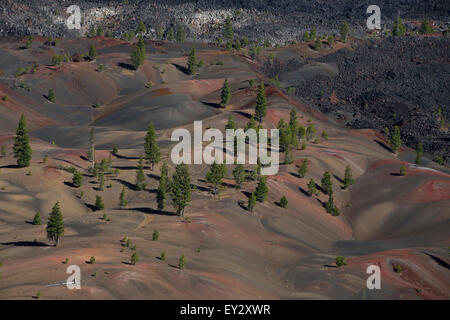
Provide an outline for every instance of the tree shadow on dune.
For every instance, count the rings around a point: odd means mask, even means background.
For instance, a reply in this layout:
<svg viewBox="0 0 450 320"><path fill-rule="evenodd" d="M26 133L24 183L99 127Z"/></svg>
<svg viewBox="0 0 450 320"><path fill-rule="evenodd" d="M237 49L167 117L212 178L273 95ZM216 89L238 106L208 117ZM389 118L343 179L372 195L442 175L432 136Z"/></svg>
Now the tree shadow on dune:
<svg viewBox="0 0 450 320"><path fill-rule="evenodd" d="M217 109L224 109L222 105L219 103L205 102L207 101L199 101L203 104Z"/></svg>
<svg viewBox="0 0 450 320"><path fill-rule="evenodd" d="M390 152L392 152L392 149L384 143L378 140L374 140L374 142L375 142L379 145L386 150Z"/></svg>
<svg viewBox="0 0 450 320"><path fill-rule="evenodd" d="M129 70L136 71L136 69L132 64L121 62L119 62L118 65L119 67Z"/></svg>
<svg viewBox="0 0 450 320"><path fill-rule="evenodd" d="M0 166L0 168L9 169L9 168L11 169L16 168L16 169L20 168L20 166L16 164L10 164L12 165L8 165Z"/></svg>
<svg viewBox="0 0 450 320"><path fill-rule="evenodd" d="M306 190L299 186L298 188L300 192L304 194L305 196L310 197L310 195Z"/></svg>
<svg viewBox="0 0 450 320"><path fill-rule="evenodd" d="M116 154L114 156L120 159L133 160L138 160L141 158L139 157L127 156Z"/></svg>
<svg viewBox="0 0 450 320"><path fill-rule="evenodd" d="M24 241L6 242L2 243L2 245L9 246L7 245L17 246L22 247L20 246L27 247L50 247L54 245L49 245L49 244L38 241L34 240L36 241Z"/></svg>
<svg viewBox="0 0 450 320"><path fill-rule="evenodd" d="M157 210L155 209L144 207L146 208L126 208L126 210L133 210L141 212L145 214L152 214L170 216L177 216L177 214L173 212Z"/></svg>
<svg viewBox="0 0 450 320"><path fill-rule="evenodd" d="M125 186L129 189L134 191L138 191L135 185L136 184L133 184L127 181L120 179L116 178L111 180L116 181Z"/></svg>
<svg viewBox="0 0 450 320"><path fill-rule="evenodd" d="M180 71L187 75L189 75L188 69L185 67L175 63L172 63L172 65Z"/></svg>

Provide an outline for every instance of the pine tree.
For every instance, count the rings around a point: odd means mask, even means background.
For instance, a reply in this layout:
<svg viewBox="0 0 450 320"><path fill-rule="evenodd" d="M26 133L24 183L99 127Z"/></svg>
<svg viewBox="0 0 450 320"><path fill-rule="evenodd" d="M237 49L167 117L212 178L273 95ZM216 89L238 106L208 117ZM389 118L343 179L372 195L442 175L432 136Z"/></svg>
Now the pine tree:
<svg viewBox="0 0 450 320"><path fill-rule="evenodd" d="M99 171L98 178L99 182L99 186L98 190L101 191L105 190L104 189L104 174L102 170L100 173Z"/></svg>
<svg viewBox="0 0 450 320"><path fill-rule="evenodd" d="M298 170L298 174L300 178L305 178L306 175L308 170L308 160L309 159L305 158L300 166Z"/></svg>
<svg viewBox="0 0 450 320"><path fill-rule="evenodd" d="M224 84L222 88L221 95L221 105L222 107L226 107L231 98L231 92L230 88L228 84L228 80L226 79L225 78Z"/></svg>
<svg viewBox="0 0 450 320"><path fill-rule="evenodd" d="M93 44L90 46L89 53L89 57L92 61L93 60L97 58L97 54L95 46Z"/></svg>
<svg viewBox="0 0 450 320"><path fill-rule="evenodd" d="M136 265L139 259L138 258L138 254L135 252L134 251L131 257L130 262L132 265Z"/></svg>
<svg viewBox="0 0 450 320"><path fill-rule="evenodd" d="M233 28L232 26L232 22L230 17L229 15L226 19L225 23L223 36L226 41L230 42L233 40L234 36Z"/></svg>
<svg viewBox="0 0 450 320"><path fill-rule="evenodd" d="M307 186L308 188L308 192L311 197L312 195L317 193L316 186L316 184L313 178L311 178L311 180L309 182Z"/></svg>
<svg viewBox="0 0 450 320"><path fill-rule="evenodd" d="M197 63L195 47L192 47L191 51L188 57L187 64L187 66L188 74L191 75L195 74L196 70Z"/></svg>
<svg viewBox="0 0 450 320"><path fill-rule="evenodd" d="M310 123L307 128L305 134L307 142L308 141L310 141L314 138L316 130L314 124L312 123Z"/></svg>
<svg viewBox="0 0 450 320"><path fill-rule="evenodd" d="M191 192L190 177L188 167L183 163L176 165L176 169L172 179L171 191L172 195L173 204L177 211L177 215L184 216L184 211L191 199Z"/></svg>
<svg viewBox="0 0 450 320"><path fill-rule="evenodd" d="M228 121L225 127L225 129L230 129L235 130L237 127L235 122L233 118L233 117L230 116L228 119Z"/></svg>
<svg viewBox="0 0 450 320"><path fill-rule="evenodd" d="M322 39L321 41L320 37L317 37L314 44L314 48L316 51L320 51L322 44Z"/></svg>
<svg viewBox="0 0 450 320"><path fill-rule="evenodd" d="M152 235L152 240L155 241L159 240L160 233L159 232L157 229L155 229Z"/></svg>
<svg viewBox="0 0 450 320"><path fill-rule="evenodd" d="M314 27L312 27L310 31L310 40L314 40L312 41L316 40L317 34L316 28Z"/></svg>
<svg viewBox="0 0 450 320"><path fill-rule="evenodd" d="M169 31L168 36L168 41L172 41L175 40L175 34L173 29L172 27Z"/></svg>
<svg viewBox="0 0 450 320"><path fill-rule="evenodd" d="M54 92L52 88L51 87L48 91L47 98L50 102L55 103L55 96Z"/></svg>
<svg viewBox="0 0 450 320"><path fill-rule="evenodd" d="M180 257L178 267L179 265L179 269L185 269L186 267L186 258L184 254Z"/></svg>
<svg viewBox="0 0 450 320"><path fill-rule="evenodd" d="M211 166L210 171L207 173L206 178L207 182L213 184L213 193L215 196L218 192L218 188L220 184L221 186L222 180L225 176L227 171L226 168L225 164L217 164L215 160Z"/></svg>
<svg viewBox="0 0 450 320"><path fill-rule="evenodd" d="M14 138L14 146L13 144L14 157L17 158L17 165L20 167L29 167L31 159L32 151L29 141L29 137L28 132L26 121L24 114L21 115L16 131L16 135Z"/></svg>
<svg viewBox="0 0 450 320"><path fill-rule="evenodd" d="M331 191L329 194L329 198L325 205L326 212L331 214L334 216L340 215L339 214L339 210L334 203L333 193Z"/></svg>
<svg viewBox="0 0 450 320"><path fill-rule="evenodd" d="M325 194L330 194L332 191L332 185L331 176L329 172L327 171L325 171L321 180L321 187L323 190Z"/></svg>
<svg viewBox="0 0 450 320"><path fill-rule="evenodd" d="M151 168L152 172L154 169L154 165L160 161L160 150L158 145L156 141L156 135L154 126L152 122L150 122L147 129L147 133L145 139L144 149L146 156L147 161L152 164Z"/></svg>
<svg viewBox="0 0 450 320"><path fill-rule="evenodd" d="M131 60L136 70L138 70L140 66L144 64L146 51L145 46L144 40L141 36L139 39L136 47L131 54Z"/></svg>
<svg viewBox="0 0 450 320"><path fill-rule="evenodd" d="M254 208L256 204L256 197L255 193L252 193L249 198L248 200L247 209L248 211L253 212Z"/></svg>
<svg viewBox="0 0 450 320"><path fill-rule="evenodd" d="M64 224L60 206L59 202L57 202L53 207L49 217L46 229L48 239L55 242L55 246L57 246L59 242L60 237L64 234Z"/></svg>
<svg viewBox="0 0 450 320"><path fill-rule="evenodd" d="M105 208L104 203L101 196L97 195L96 196L95 209L96 211L103 210Z"/></svg>
<svg viewBox="0 0 450 320"><path fill-rule="evenodd" d="M95 163L95 145L94 138L95 128L91 128L90 130L89 141L89 149L87 155L88 159L91 163L90 167L90 171L92 171L94 169Z"/></svg>
<svg viewBox="0 0 450 320"><path fill-rule="evenodd" d="M406 31L405 27L403 24L402 20L400 16L398 16L397 20L394 24L394 27L392 31L392 35L395 36L401 36L405 35Z"/></svg>
<svg viewBox="0 0 450 320"><path fill-rule="evenodd" d="M125 190L125 186L124 185L120 194L120 206L127 206L128 202L126 198Z"/></svg>
<svg viewBox="0 0 450 320"><path fill-rule="evenodd" d="M263 80L261 81L258 92L256 102L255 114L255 118L260 124L265 116L266 116L267 104L265 89Z"/></svg>
<svg viewBox="0 0 450 320"><path fill-rule="evenodd" d="M419 29L419 33L422 34L430 34L434 32L433 28L430 23L429 20L425 19L424 19Z"/></svg>
<svg viewBox="0 0 450 320"><path fill-rule="evenodd" d="M289 119L289 126L292 132L296 134L298 133L298 127L297 113L295 109L291 109Z"/></svg>
<svg viewBox="0 0 450 320"><path fill-rule="evenodd" d="M3 146L2 144L0 153L2 157L6 156L7 152L6 150L6 146L4 144Z"/></svg>
<svg viewBox="0 0 450 320"><path fill-rule="evenodd" d="M280 206L283 208L287 208L288 206L288 201L286 197L284 196L282 196L280 200Z"/></svg>
<svg viewBox="0 0 450 320"><path fill-rule="evenodd" d="M321 135L323 139L328 140L328 134L324 129L322 132L322 135Z"/></svg>
<svg viewBox="0 0 450 320"><path fill-rule="evenodd" d="M236 183L237 188L241 189L242 184L245 180L245 172L243 164L237 164L233 171L233 176Z"/></svg>
<svg viewBox="0 0 450 320"><path fill-rule="evenodd" d="M176 37L176 41L179 43L181 43L185 42L186 38L186 33L183 27L182 26L178 26L177 29Z"/></svg>
<svg viewBox="0 0 450 320"><path fill-rule="evenodd" d="M406 176L406 167L405 166L401 166L400 169L400 175L402 176Z"/></svg>
<svg viewBox="0 0 450 320"><path fill-rule="evenodd" d="M335 260L337 267L341 267L342 266L347 265L347 263L345 257L341 256L337 256Z"/></svg>
<svg viewBox="0 0 450 320"><path fill-rule="evenodd" d="M81 187L82 183L82 177L81 173L76 170L75 170L74 174L73 172L72 185L77 188Z"/></svg>
<svg viewBox="0 0 450 320"><path fill-rule="evenodd" d="M145 25L144 24L142 20L141 20L138 25L137 29L136 30L136 34L145 34L147 30Z"/></svg>
<svg viewBox="0 0 450 320"><path fill-rule="evenodd" d="M256 199L259 202L264 202L267 198L268 192L267 181L267 177L262 177L259 182L255 191Z"/></svg>
<svg viewBox="0 0 450 320"><path fill-rule="evenodd" d="M394 154L396 154L398 151L402 143L401 138L400 130L398 126L394 126L394 131L390 138L389 143L391 149Z"/></svg>
<svg viewBox="0 0 450 320"><path fill-rule="evenodd" d="M146 186L146 182L145 181L146 179L145 174L143 168L143 160L144 159L140 158L137 169L136 174L136 182L135 187L136 185L136 190L140 191L144 190Z"/></svg>
<svg viewBox="0 0 450 320"><path fill-rule="evenodd" d="M348 41L347 40L349 29L348 23L345 21L341 27L340 31L341 35L341 39L344 43Z"/></svg>
<svg viewBox="0 0 450 320"><path fill-rule="evenodd" d="M157 196L158 210L163 210L165 207L166 200L169 187L168 167L166 162L164 162L161 168L161 173L159 181L159 185L157 191Z"/></svg>
<svg viewBox="0 0 450 320"><path fill-rule="evenodd" d="M40 213L41 212L37 211L33 218L32 223L34 225L41 225L41 220Z"/></svg>
<svg viewBox="0 0 450 320"><path fill-rule="evenodd" d="M419 142L416 149L416 155L415 164L417 165L421 165L422 163L422 156L424 149L423 150L423 145Z"/></svg>
<svg viewBox="0 0 450 320"><path fill-rule="evenodd" d="M352 175L351 169L349 165L347 165L345 170L344 181L344 188L345 190L349 188L354 182L354 178L353 180Z"/></svg>

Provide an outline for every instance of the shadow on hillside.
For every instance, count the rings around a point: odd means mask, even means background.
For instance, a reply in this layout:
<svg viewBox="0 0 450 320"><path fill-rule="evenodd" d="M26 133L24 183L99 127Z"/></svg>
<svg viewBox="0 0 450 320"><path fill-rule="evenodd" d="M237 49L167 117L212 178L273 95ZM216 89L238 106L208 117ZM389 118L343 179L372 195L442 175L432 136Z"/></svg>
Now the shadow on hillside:
<svg viewBox="0 0 450 320"><path fill-rule="evenodd" d="M128 63L120 62L119 61L118 66L125 69L134 71L136 70L134 66Z"/></svg>
<svg viewBox="0 0 450 320"><path fill-rule="evenodd" d="M210 102L200 101L201 103L214 108L219 109L223 109L222 105L219 103L214 103Z"/></svg>
<svg viewBox="0 0 450 320"><path fill-rule="evenodd" d="M156 210L155 209L144 207L146 208L128 208L125 210L133 210L141 212L145 214L152 214L170 216L177 216L177 214L173 212Z"/></svg>
<svg viewBox="0 0 450 320"><path fill-rule="evenodd" d="M374 140L374 142L375 142L379 145L386 150L390 152L392 152L392 149L384 143L378 140Z"/></svg>
<svg viewBox="0 0 450 320"><path fill-rule="evenodd" d="M9 242L5 242L1 244L6 246L10 245L14 246L33 247L50 247L54 245L49 245L49 244L38 241L34 240L36 241L23 241Z"/></svg>
<svg viewBox="0 0 450 320"><path fill-rule="evenodd" d="M139 157L127 156L116 154L114 156L120 159L133 160L138 160L141 158Z"/></svg>
<svg viewBox="0 0 450 320"><path fill-rule="evenodd" d="M129 189L135 191L137 191L137 189L135 185L136 184L133 184L127 181L120 179L116 178L111 180L116 181L125 186Z"/></svg>
<svg viewBox="0 0 450 320"><path fill-rule="evenodd" d="M175 63L172 63L172 65L178 69L180 71L187 75L189 75L188 69L185 67Z"/></svg>
<svg viewBox="0 0 450 320"><path fill-rule="evenodd" d="M12 168L10 169L14 168L19 168L21 167L16 164L10 164L12 165L8 165L0 166L0 168L3 168L5 169Z"/></svg>

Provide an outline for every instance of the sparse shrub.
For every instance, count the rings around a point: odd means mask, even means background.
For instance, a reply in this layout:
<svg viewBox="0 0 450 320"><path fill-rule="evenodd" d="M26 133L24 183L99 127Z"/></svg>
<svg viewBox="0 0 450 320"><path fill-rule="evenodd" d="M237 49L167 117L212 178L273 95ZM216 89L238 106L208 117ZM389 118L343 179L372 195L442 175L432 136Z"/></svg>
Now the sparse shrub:
<svg viewBox="0 0 450 320"><path fill-rule="evenodd" d="M82 176L80 172L76 171L75 171L73 175L72 182L73 186L77 188L81 187L82 183Z"/></svg>
<svg viewBox="0 0 450 320"><path fill-rule="evenodd" d="M104 203L101 196L97 195L96 196L95 209L96 211L103 210L105 207Z"/></svg>
<svg viewBox="0 0 450 320"><path fill-rule="evenodd" d="M337 266L340 267L347 265L347 263L345 257L344 257L340 255L336 257L335 261Z"/></svg>
<svg viewBox="0 0 450 320"><path fill-rule="evenodd" d="M254 208L256 204L256 200L257 201L255 193L252 193L249 198L248 200L247 209L248 211L253 212Z"/></svg>
<svg viewBox="0 0 450 320"><path fill-rule="evenodd" d="M165 252L162 252L160 258L163 262L164 261L166 260L166 256Z"/></svg>
<svg viewBox="0 0 450 320"><path fill-rule="evenodd" d="M32 223L34 225L41 225L41 220L40 213L41 212L37 211L33 218Z"/></svg>
<svg viewBox="0 0 450 320"><path fill-rule="evenodd" d="M406 176L406 167L405 166L401 166L399 172L400 170L400 175L402 176Z"/></svg>
<svg viewBox="0 0 450 320"><path fill-rule="evenodd" d="M394 267L394 271L397 273L401 273L402 271L402 266L399 264L398 264Z"/></svg>
<svg viewBox="0 0 450 320"><path fill-rule="evenodd" d="M158 230L156 228L153 232L152 237L153 241L157 241L159 238L160 234Z"/></svg>
<svg viewBox="0 0 450 320"><path fill-rule="evenodd" d="M435 31L434 30L429 20L425 19L424 19L419 29L419 33L423 35L426 34L431 34Z"/></svg>
<svg viewBox="0 0 450 320"><path fill-rule="evenodd" d="M139 259L138 256L139 255L135 252L134 251L131 257L130 261L132 265L136 265Z"/></svg>
<svg viewBox="0 0 450 320"><path fill-rule="evenodd" d="M0 152L3 157L6 156L7 152L6 150L6 146L4 145L2 145L0 151Z"/></svg>
<svg viewBox="0 0 450 320"><path fill-rule="evenodd" d="M179 265L179 269L185 269L186 267L186 258L184 254L180 257L178 267Z"/></svg>
<svg viewBox="0 0 450 320"><path fill-rule="evenodd" d="M47 99L50 101L54 103L55 101L55 96L54 92L52 88L51 88L48 90Z"/></svg>
<svg viewBox="0 0 450 320"><path fill-rule="evenodd" d="M287 208L288 206L288 201L286 197L284 196L282 196L280 200L280 206L283 208Z"/></svg>
<svg viewBox="0 0 450 320"><path fill-rule="evenodd" d="M89 264L95 264L96 260L94 256L91 256L89 262Z"/></svg>

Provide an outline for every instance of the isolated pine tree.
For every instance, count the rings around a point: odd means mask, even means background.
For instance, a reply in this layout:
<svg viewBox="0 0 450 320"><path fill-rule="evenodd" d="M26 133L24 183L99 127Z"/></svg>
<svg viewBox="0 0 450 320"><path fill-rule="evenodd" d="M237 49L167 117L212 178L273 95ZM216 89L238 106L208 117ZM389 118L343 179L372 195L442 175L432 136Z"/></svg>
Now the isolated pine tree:
<svg viewBox="0 0 450 320"><path fill-rule="evenodd" d="M183 27L182 26L178 26L177 29L176 37L176 41L179 43L181 43L185 42L186 38L186 33Z"/></svg>
<svg viewBox="0 0 450 320"><path fill-rule="evenodd" d="M82 183L82 176L80 172L76 170L75 170L74 174L73 172L72 185L77 188L81 187Z"/></svg>
<svg viewBox="0 0 450 320"><path fill-rule="evenodd" d="M142 20L139 23L137 28L136 29L136 34L145 34L147 30L145 25Z"/></svg>
<svg viewBox="0 0 450 320"><path fill-rule="evenodd" d="M345 21L341 27L340 30L341 38L342 42L347 42L347 39L349 31L349 27L347 22Z"/></svg>
<svg viewBox="0 0 450 320"><path fill-rule="evenodd" d="M262 177L259 182L255 191L256 199L259 202L263 202L267 199L268 193L267 181L267 177Z"/></svg>
<svg viewBox="0 0 450 320"><path fill-rule="evenodd" d="M433 28L428 19L424 19L419 29L419 33L422 34L430 34L434 32Z"/></svg>
<svg viewBox="0 0 450 320"><path fill-rule="evenodd" d="M179 269L185 269L186 267L186 258L184 254L180 257L178 267L179 265Z"/></svg>
<svg viewBox="0 0 450 320"><path fill-rule="evenodd" d="M166 162L164 162L161 168L161 173L159 181L159 185L157 191L157 198L158 210L163 210L165 207L166 202L167 194L169 187L168 166Z"/></svg>
<svg viewBox="0 0 450 320"><path fill-rule="evenodd" d="M168 41L172 41L175 40L175 33L173 29L174 28L171 28L168 33L168 38L167 36Z"/></svg>
<svg viewBox="0 0 450 320"><path fill-rule="evenodd" d="M308 192L311 197L312 195L317 193L316 186L316 184L313 178L311 178L311 180L309 182L307 186L308 188Z"/></svg>
<svg viewBox="0 0 450 320"><path fill-rule="evenodd" d="M105 207L102 197L98 195L96 195L95 210L98 211L103 210Z"/></svg>
<svg viewBox="0 0 450 320"><path fill-rule="evenodd" d="M120 194L120 206L127 206L128 202L126 198L125 187L124 185Z"/></svg>
<svg viewBox="0 0 450 320"><path fill-rule="evenodd" d="M48 91L47 98L49 101L54 103L55 101L55 96L54 92L52 88L51 87Z"/></svg>
<svg viewBox="0 0 450 320"><path fill-rule="evenodd" d="M300 166L298 170L298 174L300 178L305 178L306 175L308 170L308 160L309 159L305 158Z"/></svg>
<svg viewBox="0 0 450 320"><path fill-rule="evenodd" d="M147 129L147 133L145 138L144 149L146 156L147 161L152 164L151 168L152 172L154 169L154 165L160 161L160 149L156 141L156 135L154 126L152 122L150 122Z"/></svg>
<svg viewBox="0 0 450 320"><path fill-rule="evenodd" d="M54 245L57 246L59 242L60 237L64 234L64 224L60 206L59 202L57 202L53 207L49 217L46 229L47 234L47 238L55 243Z"/></svg>
<svg viewBox="0 0 450 320"><path fill-rule="evenodd" d="M223 36L226 41L230 42L233 40L234 36L233 28L232 26L232 22L230 16L228 16L225 21Z"/></svg>
<svg viewBox="0 0 450 320"><path fill-rule="evenodd" d="M353 180L352 175L351 169L349 165L347 165L345 170L344 179L344 189L348 189L354 182L354 178Z"/></svg>
<svg viewBox="0 0 450 320"><path fill-rule="evenodd" d="M321 180L321 186L325 194L330 194L332 191L332 185L331 176L329 172L327 171L325 171Z"/></svg>
<svg viewBox="0 0 450 320"><path fill-rule="evenodd" d="M98 175L99 185L99 189L97 190L102 191L104 190L104 184L105 180L104 179L104 174L102 170L101 173L100 171Z"/></svg>
<svg viewBox="0 0 450 320"><path fill-rule="evenodd" d="M190 177L188 167L183 163L176 165L176 169L172 179L171 190L173 205L176 209L177 214L184 217L184 211L191 199L191 192Z"/></svg>
<svg viewBox="0 0 450 320"><path fill-rule="evenodd" d="M131 257L130 262L132 265L136 265L139 259L138 258L138 254L135 252L134 251Z"/></svg>
<svg viewBox="0 0 450 320"><path fill-rule="evenodd" d="M13 144L14 157L17 158L17 165L20 167L29 167L31 159L32 151L29 141L29 137L28 132L26 121L24 114L21 115L16 131L16 135L14 138L14 146Z"/></svg>
<svg viewBox="0 0 450 320"><path fill-rule="evenodd" d="M421 165L422 163L422 156L424 149L423 150L423 145L419 142L416 149L416 155L415 164L417 165Z"/></svg>
<svg viewBox="0 0 450 320"><path fill-rule="evenodd" d="M131 60L136 70L138 70L140 66L144 64L146 51L144 41L142 37L139 38L139 39L136 47L131 54Z"/></svg>
<svg viewBox="0 0 450 320"><path fill-rule="evenodd" d="M233 172L233 176L236 183L237 188L240 189L242 185L242 184L245 180L245 172L243 164L237 164L234 169Z"/></svg>
<svg viewBox="0 0 450 320"><path fill-rule="evenodd" d="M228 84L228 80L226 79L225 78L224 84L222 88L221 95L221 105L222 107L226 107L231 98L231 92L230 88Z"/></svg>
<svg viewBox="0 0 450 320"><path fill-rule="evenodd" d="M248 201L247 206L247 210L251 212L255 211L254 210L254 208L256 204L256 197L255 193L252 193L249 198Z"/></svg>
<svg viewBox="0 0 450 320"><path fill-rule="evenodd" d="M401 36L405 35L406 31L405 27L403 24L402 20L400 16L399 15L396 21L395 20L394 26L392 31L392 35L395 36Z"/></svg>
<svg viewBox="0 0 450 320"><path fill-rule="evenodd" d="M213 186L213 193L215 196L218 192L218 191L220 184L221 186L222 180L225 176L227 172L225 164L217 164L215 160L214 162L211 166L210 170L207 174L206 177L207 182L212 184Z"/></svg>
<svg viewBox="0 0 450 320"><path fill-rule="evenodd" d="M197 63L195 47L192 47L191 51L188 57L187 64L187 66L188 74L191 75L195 74L196 70Z"/></svg>
<svg viewBox="0 0 450 320"><path fill-rule="evenodd" d="M266 94L265 90L264 83L265 82L261 81L258 92L256 101L255 114L255 118L260 124L263 120L263 119L266 115L267 105Z"/></svg>
<svg viewBox="0 0 450 320"><path fill-rule="evenodd" d="M91 128L90 130L89 139L89 148L87 154L88 159L91 163L90 167L90 171L92 171L94 169L95 163L95 145L94 138L95 128Z"/></svg>
<svg viewBox="0 0 450 320"><path fill-rule="evenodd" d="M89 57L92 61L93 60L97 58L97 54L95 46L93 44L90 46L89 53Z"/></svg>
<svg viewBox="0 0 450 320"><path fill-rule="evenodd" d="M401 138L400 130L398 126L394 126L394 131L391 136L389 140L389 144L391 149L394 154L396 154L401 146L402 143Z"/></svg>
<svg viewBox="0 0 450 320"><path fill-rule="evenodd" d="M144 159L140 158L137 169L136 174L136 182L135 187L136 185L136 190L140 191L144 190L146 186L146 182L145 181L146 179L145 174L143 168L143 160Z"/></svg>
<svg viewBox="0 0 450 320"><path fill-rule="evenodd" d="M280 200L280 206L283 208L287 208L288 206L288 201L286 197L284 196L282 196Z"/></svg>
<svg viewBox="0 0 450 320"><path fill-rule="evenodd" d="M32 223L34 225L41 225L41 220L40 213L41 212L37 211L33 218Z"/></svg>

